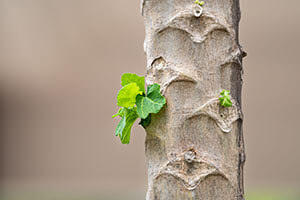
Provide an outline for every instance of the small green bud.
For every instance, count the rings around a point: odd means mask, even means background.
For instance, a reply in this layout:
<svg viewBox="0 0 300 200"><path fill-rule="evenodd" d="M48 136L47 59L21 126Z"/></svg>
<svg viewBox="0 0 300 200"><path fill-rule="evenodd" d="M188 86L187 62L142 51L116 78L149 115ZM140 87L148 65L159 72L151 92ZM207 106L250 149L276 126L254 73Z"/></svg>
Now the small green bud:
<svg viewBox="0 0 300 200"><path fill-rule="evenodd" d="M224 90L220 93L219 102L220 100L220 105L224 107L231 107L232 105L232 103L231 99L230 92L229 90Z"/></svg>
<svg viewBox="0 0 300 200"><path fill-rule="evenodd" d="M201 6L202 6L206 3L203 1L195 0L195 3Z"/></svg>

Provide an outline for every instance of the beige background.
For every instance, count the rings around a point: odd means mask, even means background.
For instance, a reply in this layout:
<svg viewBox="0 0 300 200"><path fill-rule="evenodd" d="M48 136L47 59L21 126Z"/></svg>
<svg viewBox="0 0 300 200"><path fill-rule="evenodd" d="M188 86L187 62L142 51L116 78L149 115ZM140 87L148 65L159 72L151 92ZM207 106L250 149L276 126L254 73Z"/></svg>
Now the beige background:
<svg viewBox="0 0 300 200"><path fill-rule="evenodd" d="M130 145L122 145L114 133L118 120L112 120L110 116L117 111L116 102L116 95L120 87L120 75L125 72L133 72L144 75L146 59L143 50L144 29L138 1L70 0L0 0L0 35L1 125L0 145L1 171L1 187L3 192L23 190L36 192L41 190L54 191L101 191L117 193L123 191L144 193L146 186L146 169L144 155L144 130L140 127L134 126ZM300 98L299 86L300 4L299 0L279 1L266 0L262 1L241 0L242 15L240 41L248 55L244 62L243 108L245 117L244 127L247 155L245 174L246 189L258 187L300 187L300 132L299 128Z"/></svg>

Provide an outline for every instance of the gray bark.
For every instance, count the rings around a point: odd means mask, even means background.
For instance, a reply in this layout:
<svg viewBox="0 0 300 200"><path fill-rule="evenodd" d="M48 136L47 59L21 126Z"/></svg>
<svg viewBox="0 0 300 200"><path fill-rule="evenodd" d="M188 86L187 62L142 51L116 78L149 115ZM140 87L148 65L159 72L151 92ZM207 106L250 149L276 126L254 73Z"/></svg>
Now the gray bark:
<svg viewBox="0 0 300 200"><path fill-rule="evenodd" d="M239 0L207 0L202 8L191 0L143 0L142 5L142 12L145 20L146 36L144 47L147 55L147 73L146 78L147 84L160 83L162 92L167 100L167 105L159 114L152 117L151 125L147 128L146 145L146 154L148 169L148 185L147 200L244 200L243 175L243 167L245 159L242 126L241 95L242 79L242 57L246 55L242 50L238 40L238 30L240 15ZM220 107L218 97L222 89L230 90L233 101L233 106L229 108Z"/></svg>

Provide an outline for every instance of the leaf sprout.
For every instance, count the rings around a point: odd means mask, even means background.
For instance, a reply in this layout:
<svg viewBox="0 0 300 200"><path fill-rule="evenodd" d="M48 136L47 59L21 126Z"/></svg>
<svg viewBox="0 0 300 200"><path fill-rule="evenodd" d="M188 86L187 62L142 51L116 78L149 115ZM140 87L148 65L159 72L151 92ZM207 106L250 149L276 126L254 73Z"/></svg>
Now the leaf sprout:
<svg viewBox="0 0 300 200"><path fill-rule="evenodd" d="M219 102L220 100L220 105L224 107L231 107L232 105L232 103L231 99L230 92L229 90L224 90L220 93Z"/></svg>
<svg viewBox="0 0 300 200"><path fill-rule="evenodd" d="M200 6L202 6L206 3L203 1L195 0L194 4L195 3L199 5Z"/></svg>
<svg viewBox="0 0 300 200"><path fill-rule="evenodd" d="M129 144L130 141L131 129L133 125L138 118L141 118L140 125L145 128L150 125L151 121L151 114L157 114L163 107L166 103L166 99L160 92L160 85L155 83L152 85L148 85L147 92L145 88L145 78L134 74L127 73L122 75L121 84L123 87L119 92L117 98L117 104L120 108L117 114L111 116L114 118L118 116L122 118L121 119L115 131L116 135L120 137L121 142L124 144Z"/></svg>

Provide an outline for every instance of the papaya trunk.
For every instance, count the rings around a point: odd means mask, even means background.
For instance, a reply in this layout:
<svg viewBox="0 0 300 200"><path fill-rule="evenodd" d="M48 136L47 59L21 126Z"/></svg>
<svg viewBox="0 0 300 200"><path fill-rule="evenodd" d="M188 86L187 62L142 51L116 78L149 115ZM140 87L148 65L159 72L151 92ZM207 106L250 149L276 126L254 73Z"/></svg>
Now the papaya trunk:
<svg viewBox="0 0 300 200"><path fill-rule="evenodd" d="M147 57L147 71L146 80L147 84L160 83L162 92L167 100L167 104L159 114L153 115L151 125L147 128L146 145L146 154L148 170L148 185L147 200L244 200L243 175L243 167L245 159L242 126L241 97L242 79L242 58L245 54L240 47L238 39L238 30L240 15L239 0L207 0L203 6L198 5L192 0L142 0L142 13L144 17L146 30L146 37L144 46ZM220 106L218 96L223 89L231 91L233 106L227 108Z"/></svg>

